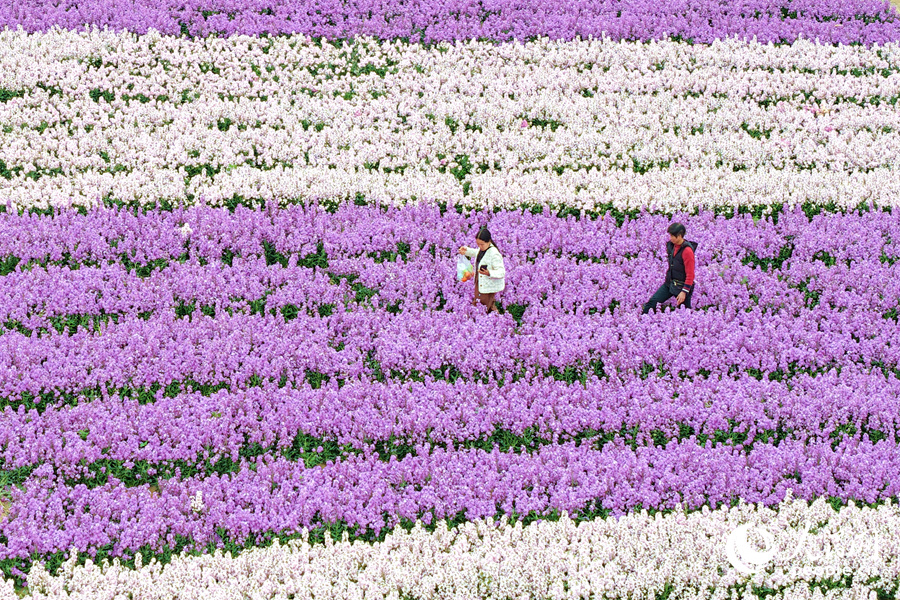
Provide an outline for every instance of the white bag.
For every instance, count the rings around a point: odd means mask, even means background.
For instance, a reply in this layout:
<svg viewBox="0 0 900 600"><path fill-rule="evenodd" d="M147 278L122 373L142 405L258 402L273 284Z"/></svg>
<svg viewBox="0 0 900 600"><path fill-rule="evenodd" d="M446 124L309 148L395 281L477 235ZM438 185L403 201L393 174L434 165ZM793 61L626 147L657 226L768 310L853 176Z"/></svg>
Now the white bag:
<svg viewBox="0 0 900 600"><path fill-rule="evenodd" d="M474 277L474 269L470 260L464 256L457 254L457 279L461 282L465 282Z"/></svg>

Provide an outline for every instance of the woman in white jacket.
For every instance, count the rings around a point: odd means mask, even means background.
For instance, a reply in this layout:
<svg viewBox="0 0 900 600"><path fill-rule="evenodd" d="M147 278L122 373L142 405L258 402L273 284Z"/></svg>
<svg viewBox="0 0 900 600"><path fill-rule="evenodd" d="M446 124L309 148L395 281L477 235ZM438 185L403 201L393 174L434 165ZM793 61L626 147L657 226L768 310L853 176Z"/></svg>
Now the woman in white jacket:
<svg viewBox="0 0 900 600"><path fill-rule="evenodd" d="M464 246L459 249L459 253L470 258L475 258L475 296L473 300L473 305L480 301L486 307L488 312L498 312L495 302L495 295L505 288L505 271L503 258L499 250L491 241L491 235L487 228L483 227L476 236L476 242L478 250Z"/></svg>

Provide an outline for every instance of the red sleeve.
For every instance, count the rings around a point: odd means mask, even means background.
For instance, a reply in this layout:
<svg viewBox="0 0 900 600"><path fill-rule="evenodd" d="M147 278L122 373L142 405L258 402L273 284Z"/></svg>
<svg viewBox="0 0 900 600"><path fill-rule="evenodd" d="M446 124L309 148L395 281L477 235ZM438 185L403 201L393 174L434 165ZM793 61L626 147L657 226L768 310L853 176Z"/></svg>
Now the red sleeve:
<svg viewBox="0 0 900 600"><path fill-rule="evenodd" d="M689 292L694 282L695 272L695 257L692 248L688 245L682 252L685 269L685 284L684 286Z"/></svg>

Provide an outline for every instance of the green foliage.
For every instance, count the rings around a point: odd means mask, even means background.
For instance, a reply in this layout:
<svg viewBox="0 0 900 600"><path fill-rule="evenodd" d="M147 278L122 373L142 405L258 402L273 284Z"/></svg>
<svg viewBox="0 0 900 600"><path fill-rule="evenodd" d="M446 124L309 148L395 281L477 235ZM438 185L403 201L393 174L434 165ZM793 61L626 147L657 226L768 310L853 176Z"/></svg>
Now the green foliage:
<svg viewBox="0 0 900 600"><path fill-rule="evenodd" d="M142 104L146 104L152 99L142 93L140 93L136 95L131 95L123 94L122 99L126 101L127 105L132 100L138 100Z"/></svg>
<svg viewBox="0 0 900 600"><path fill-rule="evenodd" d="M128 272L134 271L137 276L142 278L149 277L152 272L157 269L161 270L165 268L169 265L169 261L164 258L155 259L143 264L133 262L125 253L121 257L120 261Z"/></svg>
<svg viewBox="0 0 900 600"><path fill-rule="evenodd" d="M807 309L811 310L820 303L821 291L817 290L813 290L808 287L810 282L808 279L790 287L795 287L804 293L804 305Z"/></svg>
<svg viewBox="0 0 900 600"><path fill-rule="evenodd" d="M299 314L299 310L297 306L293 304L288 304L281 307L280 311L285 321L290 321L296 318Z"/></svg>
<svg viewBox="0 0 900 600"><path fill-rule="evenodd" d="M287 256L276 251L275 246L266 240L263 240L262 245L263 245L265 261L267 266L270 266L277 263L286 268L289 260Z"/></svg>
<svg viewBox="0 0 900 600"><path fill-rule="evenodd" d="M741 129L750 135L753 139L759 139L763 137L769 139L773 129L767 129L751 128L748 123L744 122L741 126Z"/></svg>
<svg viewBox="0 0 900 600"><path fill-rule="evenodd" d="M558 128L564 124L559 121L551 119L537 118L524 118L525 121L527 121L528 125L533 127L548 128L553 132Z"/></svg>
<svg viewBox="0 0 900 600"><path fill-rule="evenodd" d="M355 293L353 301L358 304L363 304L378 294L378 289L370 288L358 282L351 283L351 288Z"/></svg>
<svg viewBox="0 0 900 600"><path fill-rule="evenodd" d="M324 244L320 241L317 245L317 251L314 253L310 253L298 260L297 265L308 268L313 268L328 269L328 256L324 249Z"/></svg>
<svg viewBox="0 0 900 600"><path fill-rule="evenodd" d="M778 256L772 257L758 257L754 251L748 251L745 256L740 262L744 265L749 265L767 272L781 269L785 261L791 258L794 248L793 243L789 242L779 250Z"/></svg>
<svg viewBox="0 0 900 600"><path fill-rule="evenodd" d="M26 94L26 90L23 89L19 90L13 90L5 88L0 88L0 103L5 103L14 98L20 97L24 97Z"/></svg>
<svg viewBox="0 0 900 600"><path fill-rule="evenodd" d="M108 103L110 103L115 99L115 95L113 91L104 90L100 88L92 88L89 93L90 98L95 102L99 103L101 97Z"/></svg>
<svg viewBox="0 0 900 600"><path fill-rule="evenodd" d="M0 276L4 276L14 271L16 267L20 262L21 260L20 258L12 255L8 255L0 260Z"/></svg>
<svg viewBox="0 0 900 600"><path fill-rule="evenodd" d="M438 171L443 174L448 170L461 184L473 169L473 165L470 161L469 156L464 154L458 154L453 157L457 166L450 167L443 165L438 167ZM441 153L436 156L440 161L447 157Z"/></svg>
<svg viewBox="0 0 900 600"><path fill-rule="evenodd" d="M67 329L69 335L74 335L80 326L94 333L100 332L101 325L106 325L111 321L117 324L121 315L114 313L103 313L98 315L78 314L69 314L54 316L50 318L51 325L58 333L62 333Z"/></svg>
<svg viewBox="0 0 900 600"><path fill-rule="evenodd" d="M16 411L20 406L27 410L35 410L41 413L49 407L75 406L80 402L87 402L103 397L103 391L99 385L90 388L72 389L57 388L49 390L43 389L36 395L30 392L24 392L18 397L0 397L0 411L8 406ZM164 384L156 382L148 386L125 386L117 388L110 384L104 386L106 395L134 399L141 405L155 402L157 393L165 389L165 396L174 397L183 392L198 392L205 396L209 396L220 390L231 390L227 382L199 382L190 378L183 381L172 381Z"/></svg>

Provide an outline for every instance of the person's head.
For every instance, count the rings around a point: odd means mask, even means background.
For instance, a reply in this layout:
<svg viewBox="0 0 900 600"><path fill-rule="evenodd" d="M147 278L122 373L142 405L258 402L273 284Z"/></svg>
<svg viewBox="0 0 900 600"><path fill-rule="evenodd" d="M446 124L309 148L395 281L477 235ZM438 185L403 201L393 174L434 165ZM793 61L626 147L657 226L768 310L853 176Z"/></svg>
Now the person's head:
<svg viewBox="0 0 900 600"><path fill-rule="evenodd" d="M482 227L478 233L476 237L476 243L481 251L486 250L491 244L491 235L486 227Z"/></svg>
<svg viewBox="0 0 900 600"><path fill-rule="evenodd" d="M684 236L686 233L686 229L684 225L679 223L672 223L667 230L670 236L670 240L673 244L678 245L682 244L684 240Z"/></svg>

